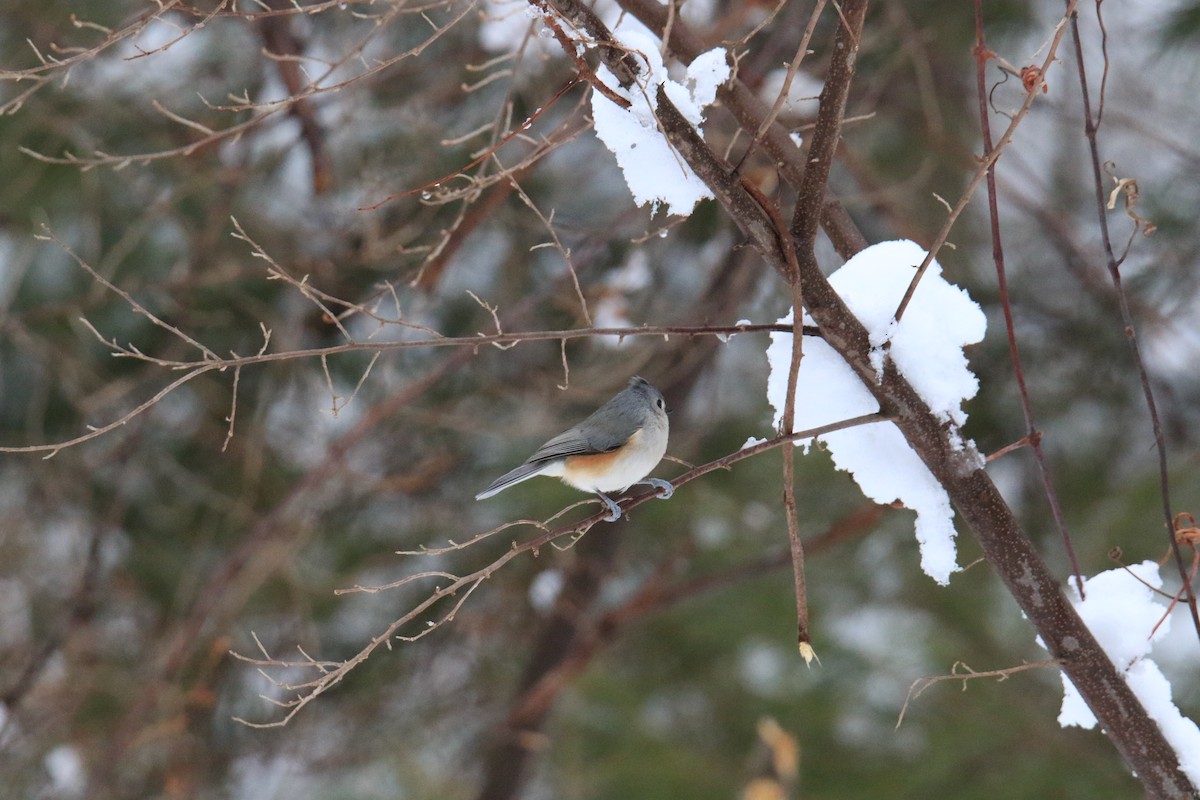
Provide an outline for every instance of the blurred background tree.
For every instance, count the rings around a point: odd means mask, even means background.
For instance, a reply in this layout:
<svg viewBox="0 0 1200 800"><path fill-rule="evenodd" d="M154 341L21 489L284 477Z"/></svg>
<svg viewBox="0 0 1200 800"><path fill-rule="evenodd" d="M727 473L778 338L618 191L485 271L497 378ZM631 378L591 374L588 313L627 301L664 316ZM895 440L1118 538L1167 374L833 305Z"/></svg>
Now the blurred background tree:
<svg viewBox="0 0 1200 800"><path fill-rule="evenodd" d="M280 729L251 729L284 713L260 697L290 697L229 653L347 659L429 592L425 583L373 594L334 595L334 589L387 583L422 570L474 571L509 547L502 535L446 556L404 558L395 552L459 541L512 519L545 519L581 496L544 479L478 504L470 499L491 479L641 373L663 389L674 408L670 455L698 465L770 434L764 335L549 339L499 347L394 347L431 337L649 324L683 326L775 321L791 306L785 290L712 202L684 221L635 207L610 155L590 132L588 90L524 2L90 3L15 0L0 31L0 298L0 443L12 448L88 439L72 447L0 456L0 795L13 797L726 798L774 789L803 798L1133 796L1140 790L1100 733L1058 729L1059 677L1052 668L928 689L897 719L913 681L954 668L1003 669L1045 656L968 536L959 538L962 572L944 589L919 572L910 512L872 507L821 452L797 461L818 667L806 669L796 654L790 567L776 453L710 475L576 542L514 559L472 594L454 620L416 641L384 647ZM1036 414L1083 573L1164 554L1153 438L1099 245L1072 52L1057 71L1001 163L998 177L1014 313ZM1081 18L1092 80L1105 75L1102 151L1118 176L1137 178L1154 238L1135 237L1123 271L1168 435L1176 506L1196 510L1200 403L1196 195L1200 153L1181 132L1196 128L1195 8L1105 8L1107 62L1094 5ZM870 242L907 236L928 245L980 153L971 13L959 3L880 0L870 10L833 186ZM939 260L989 313L990 335L970 356L982 384L967 431L990 453L1025 435L1003 330L983 204L973 203ZM679 14L709 42L739 47L739 78L771 103L814 5L688 1ZM1070 571L1027 448L992 462L992 474L1063 581ZM1013 0L984 3L990 47L1016 65L1031 64L1061 10ZM1186 714L1200 714L1195 637L1184 616L1157 655ZM243 368L203 371L160 397L183 373L156 362L201 359L200 344L214 355L295 354ZM827 8L797 82L801 97L818 93L837 16ZM988 66L995 117L1021 103L1021 81ZM704 132L718 152L740 151L729 114L715 107ZM771 161L757 155L745 168L766 194L780 191ZM816 103L786 105L783 120L806 137ZM1132 225L1119 209L1110 214L1121 247ZM351 342L363 345L324 358L299 353ZM151 357L116 357L103 339ZM306 681L312 672L298 667L273 678Z"/></svg>

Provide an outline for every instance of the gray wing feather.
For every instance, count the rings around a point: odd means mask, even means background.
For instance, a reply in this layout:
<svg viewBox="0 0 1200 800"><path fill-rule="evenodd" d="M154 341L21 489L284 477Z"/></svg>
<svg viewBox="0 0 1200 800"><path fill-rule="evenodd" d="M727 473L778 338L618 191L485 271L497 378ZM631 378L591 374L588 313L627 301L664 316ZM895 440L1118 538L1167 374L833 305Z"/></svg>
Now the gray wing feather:
<svg viewBox="0 0 1200 800"><path fill-rule="evenodd" d="M526 462L496 479L483 491L474 497L478 500L488 498L513 485L539 474L545 462L534 463Z"/></svg>
<svg viewBox="0 0 1200 800"><path fill-rule="evenodd" d="M579 431L579 425L545 442L525 463L499 477L483 491L476 496L475 500L486 499L515 484L538 475L549 462L575 455L591 455L609 452L618 448L627 441L595 432L590 436L583 436Z"/></svg>
<svg viewBox="0 0 1200 800"><path fill-rule="evenodd" d="M544 443L527 461L527 463L540 463L569 456L598 454L610 452L622 446L628 438L621 439L596 431L586 436L580 432L582 425L576 426Z"/></svg>

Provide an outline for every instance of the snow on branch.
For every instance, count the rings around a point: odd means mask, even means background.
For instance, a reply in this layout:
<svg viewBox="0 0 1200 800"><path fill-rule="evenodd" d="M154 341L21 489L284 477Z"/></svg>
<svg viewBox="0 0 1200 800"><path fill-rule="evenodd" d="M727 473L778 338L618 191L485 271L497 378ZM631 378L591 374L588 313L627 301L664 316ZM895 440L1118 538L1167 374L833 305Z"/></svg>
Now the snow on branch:
<svg viewBox="0 0 1200 800"><path fill-rule="evenodd" d="M987 322L980 307L961 289L942 279L940 266L933 261L913 298L911 312L893 329L892 312L927 253L911 240L880 243L864 250L829 277L832 286L867 329L873 344L877 373L882 371L883 359L889 357L934 412L947 423L959 428L967 421L961 403L975 395L979 383L968 367L962 348L982 340ZM947 493L897 429L889 424L844 431L820 437L839 469L850 472L866 496L880 503L900 502L917 513L916 535L921 548L923 570L942 585L957 568L954 540L953 514ZM841 356L823 340L810 337L805 343L798 383L803 388L796 404L796 427L808 428L843 416L876 412L880 405ZM768 399L775 408L775 425L780 423L785 400L792 345L791 334L773 333L767 352L769 364ZM791 312L778 323L791 324ZM810 448L814 439L796 443Z"/></svg>
<svg viewBox="0 0 1200 800"><path fill-rule="evenodd" d="M1073 605L1178 756L1181 769L1194 784L1200 784L1200 731L1195 722L1183 716L1173 701L1171 685L1153 660L1149 658L1154 642L1164 637L1170 629L1169 610L1156 600L1163 583L1157 562L1147 561L1129 567L1108 570L1085 581L1085 600L1074 586ZM1062 673L1064 696L1058 721L1063 727L1074 726L1090 729L1096 727L1097 719L1067 675Z"/></svg>
<svg viewBox="0 0 1200 800"><path fill-rule="evenodd" d="M660 86L688 122L697 127L702 123L704 110L715 100L717 88L731 76L725 51L717 47L694 59L687 68L686 81L682 83L670 80L658 48L658 39L643 30L613 32L619 42L636 56L643 68L629 87L622 87L607 67L601 66L596 73L616 94L630 102L627 111L598 91L592 95L592 111L597 135L614 155L637 205L665 206L668 213L687 217L701 200L713 198L711 190L673 149L660 131L657 116L657 93Z"/></svg>

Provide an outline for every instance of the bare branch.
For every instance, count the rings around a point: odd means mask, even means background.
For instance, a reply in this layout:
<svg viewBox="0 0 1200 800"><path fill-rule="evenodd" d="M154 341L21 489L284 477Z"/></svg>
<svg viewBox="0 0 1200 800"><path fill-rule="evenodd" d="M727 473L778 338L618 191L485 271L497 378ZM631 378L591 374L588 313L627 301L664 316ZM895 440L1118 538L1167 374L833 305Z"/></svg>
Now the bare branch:
<svg viewBox="0 0 1200 800"><path fill-rule="evenodd" d="M894 728L899 729L911 703L920 697L929 687L941 682L958 680L962 682L962 691L966 692L968 680L986 678L996 678L1000 681L1007 680L1011 675L1030 670L1060 666L1056 659L1045 659L1040 661L1022 664L1017 666L994 670L975 671L963 662L955 662L950 674L920 678L911 685ZM964 672L959 672L960 667Z"/></svg>
<svg viewBox="0 0 1200 800"><path fill-rule="evenodd" d="M202 355L202 364L208 364L219 361L218 357L205 346L181 331L176 327L162 320L139 303L128 293L115 285L101 275L86 261L79 256L55 235L49 226L42 226L45 233L37 238L53 242L98 283L124 300L133 311L149 320L153 324L200 351Z"/></svg>
<svg viewBox="0 0 1200 800"><path fill-rule="evenodd" d="M440 586L364 645L358 653L330 669L320 669L318 676L309 681L289 687L298 692L292 699L278 703L288 711L280 719L263 723L240 721L250 726L267 728L284 726L307 705L338 683L382 645L389 644L394 639L413 641L451 621L478 586L519 555L536 551L562 537L581 535L608 516L607 510L603 509L584 519L547 530L544 524L534 524L543 532L527 540L514 542L501 555L485 566L465 575L436 571L418 573L381 587L355 587L342 591L371 592L403 586L418 580L432 578L449 581ZM737 451L688 471L671 482L677 488L715 470L725 469L742 460L797 441L860 425L881 422L887 419L877 414L871 414L782 436ZM658 496L658 491L653 491L620 500L623 516L632 509ZM456 598L450 610L437 619L424 619L424 615L440 601L451 597ZM512 525L474 536L465 546L453 545L450 549L462 549ZM406 626L423 621L425 627L417 634L403 635L399 632ZM270 666L283 667L297 666L291 662L281 662ZM251 660L236 653L231 654L243 660Z"/></svg>
<svg viewBox="0 0 1200 800"><path fill-rule="evenodd" d="M1196 633L1200 638L1200 609L1184 557L1174 533L1174 520L1170 492L1170 482L1165 437L1148 371L1142 356L1136 333L1137 329L1123 285L1119 266L1112 247L1106 212L1106 200L1102 176L1102 167L1097 136L1099 117L1093 118L1077 16L1074 12L1075 2L1069 2L1068 11L1076 55L1077 70L1080 82L1086 137L1091 158L1098 223L1109 274L1117 294L1123 330L1130 347L1151 421L1158 461L1161 503L1171 549L1182 583L1182 597L1190 612Z"/></svg>
<svg viewBox="0 0 1200 800"><path fill-rule="evenodd" d="M789 63L778 95L767 116L762 120L751 141L738 163L738 170L758 145L763 136L776 121L788 99L792 84L802 62L809 52L808 46L825 5L826 0L818 0L811 14L795 54ZM669 40L669 28L664 35L664 39Z"/></svg>
<svg viewBox="0 0 1200 800"><path fill-rule="evenodd" d="M996 269L1000 302L1004 317L1010 354L1026 425L1026 435L1024 439L1032 448L1053 518L1071 565L1080 597L1085 597L1084 580L1065 521L1053 479L1041 443L1042 438L1034 422L1033 412L1017 342L1008 288L1007 275L1001 235L994 160L986 170L987 197L992 241L993 259ZM974 0L974 10L976 33L975 54L978 103L984 152L994 152L988 108L985 73L989 53L985 43L981 0Z"/></svg>
<svg viewBox="0 0 1200 800"><path fill-rule="evenodd" d="M867 333L816 265L801 257L799 261L807 308L826 340L846 361L886 413L893 416L904 437L934 475L983 547L984 553L1041 636L1043 642L1081 694L1120 753L1129 761L1150 794L1164 797L1187 796L1195 793L1169 744L1067 599L983 468L984 459L932 410L888 359L880 376L872 360L873 347ZM668 138L763 256L782 276L787 276L787 258L768 214L733 182L719 160L689 126L671 119L671 108L660 91L659 114ZM1066 18L1055 29L1051 50L1055 50L1065 30ZM1003 137L987 158L993 161L1008 141ZM986 165L976 172L972 188L985 178ZM622 0L624 7L645 6L637 0ZM1041 85L1041 74L1031 82L1035 89ZM860 4L845 4L843 12ZM1033 100L1026 96L1026 110ZM681 34L677 25L672 38Z"/></svg>
<svg viewBox="0 0 1200 800"><path fill-rule="evenodd" d="M1019 125L1032 107L1034 100L1041 96L1047 72L1056 59L1058 47L1067 28L1068 21L1073 18L1076 0L1068 0L1067 10L1056 26L1044 60L1026 87L1026 95L1021 107L1012 117L1009 124L993 148L982 156L979 164L943 226L928 249L926 257L920 265L894 315L896 322L900 321L922 277L948 239L950 231L985 177L1011 141Z"/></svg>

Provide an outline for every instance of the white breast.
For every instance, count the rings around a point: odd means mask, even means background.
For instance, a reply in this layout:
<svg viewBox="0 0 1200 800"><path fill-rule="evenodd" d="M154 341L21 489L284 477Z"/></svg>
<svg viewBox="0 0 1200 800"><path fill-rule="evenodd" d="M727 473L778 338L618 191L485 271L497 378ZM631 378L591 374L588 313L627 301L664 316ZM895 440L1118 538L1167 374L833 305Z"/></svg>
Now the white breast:
<svg viewBox="0 0 1200 800"><path fill-rule="evenodd" d="M636 432L625 446L612 454L579 458L568 459L559 476L568 484L582 490L592 492L618 492L645 478L661 460L666 450L668 439L668 426L664 415L662 419L652 418L649 424Z"/></svg>

